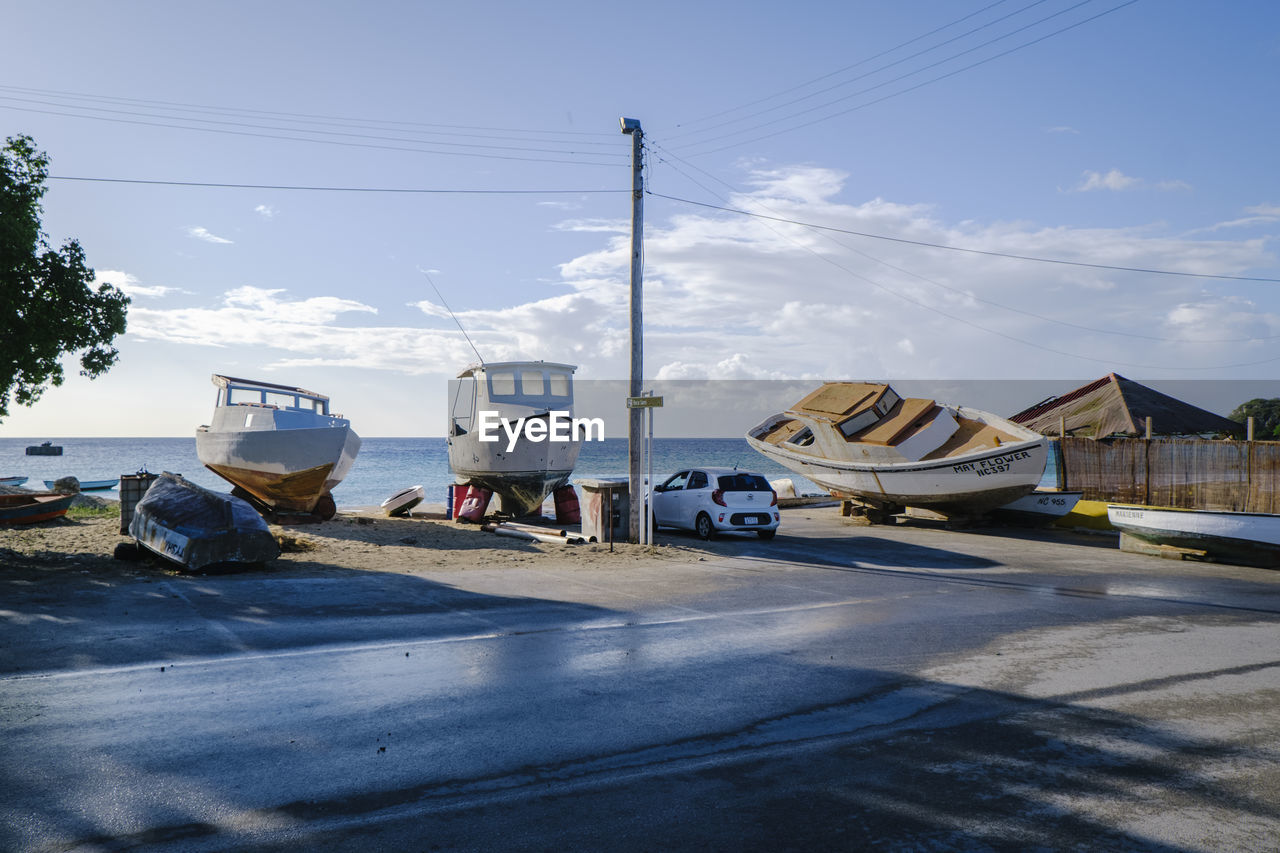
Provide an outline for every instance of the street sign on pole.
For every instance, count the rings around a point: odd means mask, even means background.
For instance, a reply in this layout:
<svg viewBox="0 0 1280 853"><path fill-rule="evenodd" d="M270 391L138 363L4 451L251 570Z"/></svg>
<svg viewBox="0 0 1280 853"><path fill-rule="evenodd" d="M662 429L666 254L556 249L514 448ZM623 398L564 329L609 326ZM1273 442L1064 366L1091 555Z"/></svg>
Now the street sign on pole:
<svg viewBox="0 0 1280 853"><path fill-rule="evenodd" d="M626 407L629 409L638 409L663 407L663 397L659 396L634 396L627 398Z"/></svg>

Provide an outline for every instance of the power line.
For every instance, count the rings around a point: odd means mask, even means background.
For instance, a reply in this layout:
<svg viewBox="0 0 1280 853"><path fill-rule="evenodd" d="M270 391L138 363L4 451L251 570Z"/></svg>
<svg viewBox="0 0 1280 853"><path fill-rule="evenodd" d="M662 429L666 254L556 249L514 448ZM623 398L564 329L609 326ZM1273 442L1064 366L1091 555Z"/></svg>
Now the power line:
<svg viewBox="0 0 1280 853"><path fill-rule="evenodd" d="M693 156L702 156L761 141L809 127L892 99L981 66L1091 22L1133 4L1139 0L1128 0L1112 8L981 60L861 104L793 126L749 139L741 139L720 147L697 152ZM835 104L899 81L978 49L973 48L893 79L815 107L741 131L743 133L768 127ZM977 47L987 46L988 42Z"/></svg>
<svg viewBox="0 0 1280 853"><path fill-rule="evenodd" d="M613 134L591 131L548 131L532 129L526 127L514 128L483 126L442 124L384 119L374 119L225 107L158 100L127 98L61 90L49 90L0 84L0 91L111 104L131 105L189 112L200 112L244 117L259 116L285 121L317 120L324 123L352 126L367 126L388 125L406 128L420 128L447 135L470 135L451 133L455 131L488 131L501 134L503 139L515 135L554 135L592 137L612 140ZM587 143L604 146L610 143ZM53 106L63 105L38 102Z"/></svg>
<svg viewBox="0 0 1280 853"><path fill-rule="evenodd" d="M1114 271L1142 273L1156 275L1249 282L1280 283L1280 278L1229 275L1134 267L1028 256L962 247L857 231L795 220L701 202L654 192L650 190L648 194L675 202L814 229L910 245L1031 262L1072 266Z"/></svg>
<svg viewBox="0 0 1280 853"><path fill-rule="evenodd" d="M988 28L1048 1L1049 0L1036 0L1028 5L960 34L904 57L825 88L774 106L739 118L726 120L729 124L748 120L753 117L778 110L840 88L860 80L922 56ZM895 52L904 47L940 32L1005 2L1005 0L998 1L957 20L863 60L766 98L758 100L742 107L724 111L708 118L716 118L746 107L763 103L785 94L804 88L825 79L838 75ZM966 51L970 52L993 42L1007 37L1028 27L1023 27ZM909 76L932 67L929 65L903 76ZM949 57L940 62L948 61L964 53ZM864 90L846 97L852 97L870 90ZM1046 18L1027 26L1032 26L1049 19ZM1094 0L1083 0L1079 5L1083 5ZM1054 16L1062 14L1071 9L1065 9ZM892 80L880 86L896 81Z"/></svg>
<svg viewBox="0 0 1280 853"><path fill-rule="evenodd" d="M47 179L64 181L214 188L299 191L369 193L505 195L594 194L617 194L630 193L631 189L507 189L493 190L377 187L351 187L262 184L134 179L49 175Z"/></svg>
<svg viewBox="0 0 1280 853"><path fill-rule="evenodd" d="M0 109L61 116L122 124L170 128L198 132L312 143L353 148L400 151L421 154L432 154L516 161L564 164L568 165L618 167L619 162L603 162L581 159L576 160L484 153L477 150L443 150L427 147L411 147L417 140L354 134L337 134L319 131L298 131L319 134L350 136L410 143L404 146L323 138L319 139L298 136L214 127L194 127L187 125L100 116L92 116L48 110L0 104ZM531 149L496 146L467 146L456 143L418 142L418 146L442 146L456 148L526 150ZM577 153L570 151L547 151L568 156ZM594 156L622 156L603 153Z"/></svg>

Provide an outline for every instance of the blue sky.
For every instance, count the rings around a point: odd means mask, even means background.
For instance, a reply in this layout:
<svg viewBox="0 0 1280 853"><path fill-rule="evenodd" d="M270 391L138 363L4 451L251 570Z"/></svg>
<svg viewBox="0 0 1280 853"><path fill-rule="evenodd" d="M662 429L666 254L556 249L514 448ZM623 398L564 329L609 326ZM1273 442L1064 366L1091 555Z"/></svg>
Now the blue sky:
<svg viewBox="0 0 1280 853"><path fill-rule="evenodd" d="M486 359L537 358L578 364L585 380L626 377L630 142L617 128L623 114L642 120L647 145L645 219L646 374L655 379L1092 379L1112 371L1140 380L1258 380L1262 394L1280 396L1279 262L1280 190L1274 148L1280 132L1280 6L1266 0L1210 4L1188 0L972 0L884 2L217 3L67 2L9 4L0 67L0 132L29 134L53 158L43 223L52 242L78 237L98 275L134 296L119 365L94 383L75 377L0 424L0 436L188 435L211 414L214 372L295 384L328 394L364 435L441 435L446 381L475 359L440 300L455 311ZM1214 279L1013 260L999 254L1273 281ZM116 181L254 185L239 188ZM949 251L915 244L956 246L995 254Z"/></svg>

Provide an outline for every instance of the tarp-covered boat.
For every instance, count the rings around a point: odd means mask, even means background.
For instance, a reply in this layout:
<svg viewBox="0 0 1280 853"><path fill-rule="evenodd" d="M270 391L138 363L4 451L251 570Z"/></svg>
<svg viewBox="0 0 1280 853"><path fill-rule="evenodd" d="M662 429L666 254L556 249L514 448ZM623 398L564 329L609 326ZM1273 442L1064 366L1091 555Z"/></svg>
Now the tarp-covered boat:
<svg viewBox="0 0 1280 853"><path fill-rule="evenodd" d="M1047 438L1001 417L971 408L940 404L931 399L902 398L886 383L828 381L786 411L769 417L747 432L747 441L757 451L837 495L856 499L881 512L896 512L906 507L920 507L950 516L977 516L1033 492L1047 463Z"/></svg>
<svg viewBox="0 0 1280 853"><path fill-rule="evenodd" d="M152 484L134 508L128 531L141 545L191 571L222 563L262 563L279 557L280 547L263 518L250 504L233 496L214 492L192 483L179 475L163 472Z"/></svg>
<svg viewBox="0 0 1280 853"><path fill-rule="evenodd" d="M216 375L211 378L218 391L213 422L196 430L196 451L201 463L271 511L331 518L336 509L331 492L349 473L361 445L361 440L344 417L329 413L329 397L299 388Z"/></svg>

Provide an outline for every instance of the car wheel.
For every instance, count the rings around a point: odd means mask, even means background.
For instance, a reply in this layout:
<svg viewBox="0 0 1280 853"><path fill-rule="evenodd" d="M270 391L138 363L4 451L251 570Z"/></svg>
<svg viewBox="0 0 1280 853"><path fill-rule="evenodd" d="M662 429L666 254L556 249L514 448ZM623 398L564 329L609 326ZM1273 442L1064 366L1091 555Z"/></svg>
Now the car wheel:
<svg viewBox="0 0 1280 853"><path fill-rule="evenodd" d="M713 538L716 532L713 524L709 516L705 513L700 513L695 522L695 529L697 534L704 540L709 540Z"/></svg>
<svg viewBox="0 0 1280 853"><path fill-rule="evenodd" d="M761 529L756 531L761 540L772 540L776 534L776 530L772 529L767 530Z"/></svg>

